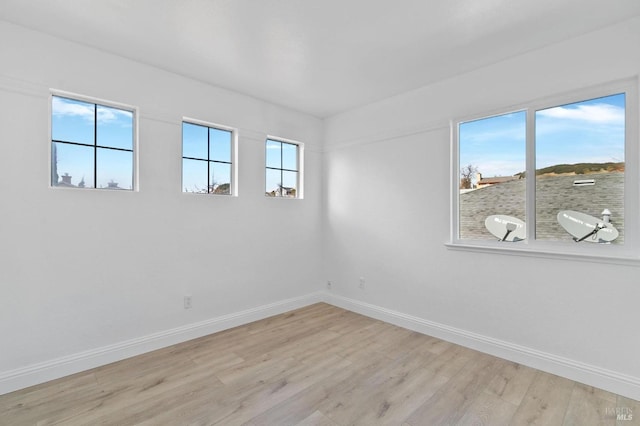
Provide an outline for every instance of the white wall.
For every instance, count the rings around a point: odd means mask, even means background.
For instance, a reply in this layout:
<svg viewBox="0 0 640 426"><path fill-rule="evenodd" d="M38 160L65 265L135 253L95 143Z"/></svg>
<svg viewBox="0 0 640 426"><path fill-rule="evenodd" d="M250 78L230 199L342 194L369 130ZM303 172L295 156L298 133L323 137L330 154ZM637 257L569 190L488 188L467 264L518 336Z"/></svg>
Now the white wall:
<svg viewBox="0 0 640 426"><path fill-rule="evenodd" d="M605 387L640 398L640 342L637 338L638 267L446 250L449 218L449 120L583 87L639 74L640 23L637 19L574 40L537 51L322 121L251 98L216 88L101 52L0 22L0 142L3 149L0 158L2 206L0 213L0 393L106 361L304 303L330 279L334 285L326 300L428 331L472 345L509 357L521 360L542 368L568 374ZM140 107L139 192L74 191L49 189L48 95L50 87ZM183 115L239 128L240 196L231 198L188 195L180 192L180 121ZM264 139L267 133L305 142L305 200L276 200L263 197ZM193 310L182 309L182 296L193 294ZM357 288L360 275L366 279L365 290ZM607 377L598 384L598 373Z"/></svg>
<svg viewBox="0 0 640 426"><path fill-rule="evenodd" d="M640 267L448 250L450 216L450 120L509 107L516 104L637 75L640 71L640 20L636 19L560 44L554 45L421 89L330 118L325 127L326 219L325 236L327 280L333 280L332 299L339 304L424 330L430 330L463 343L640 398L640 339L637 339ZM358 287L359 276L366 278L364 291Z"/></svg>
<svg viewBox="0 0 640 426"><path fill-rule="evenodd" d="M234 319L236 314L308 296L321 287L321 164L322 122L316 118L165 72L126 59L0 22L0 145L0 193L2 197L0 217L0 392L65 373L61 366L105 348L113 349L108 356L76 366L88 366L182 338L176 330L217 318ZM71 92L139 107L139 192L53 189L49 188L49 88ZM181 193L181 121L184 116L239 128L239 197L195 195ZM305 143L305 196L304 200L276 199L264 197L264 143L267 133ZM170 339L133 349L135 339L171 331ZM183 295L193 296L193 309L183 310ZM33 372L35 377L17 380ZM264 309L265 315L279 309Z"/></svg>

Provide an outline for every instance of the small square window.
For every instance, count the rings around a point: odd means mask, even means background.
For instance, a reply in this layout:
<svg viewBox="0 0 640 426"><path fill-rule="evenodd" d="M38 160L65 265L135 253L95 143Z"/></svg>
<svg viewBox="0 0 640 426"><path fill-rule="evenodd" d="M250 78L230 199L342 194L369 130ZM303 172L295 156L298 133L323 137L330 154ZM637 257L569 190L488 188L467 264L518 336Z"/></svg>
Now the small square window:
<svg viewBox="0 0 640 426"><path fill-rule="evenodd" d="M233 161L234 145L233 131L204 124L198 124L184 121L183 126L183 173L182 182L183 192L209 194L234 195L234 172Z"/></svg>
<svg viewBox="0 0 640 426"><path fill-rule="evenodd" d="M79 188L95 188L117 190L132 190L134 186L134 111L61 96L52 95L51 146L51 185L56 187Z"/></svg>
<svg viewBox="0 0 640 426"><path fill-rule="evenodd" d="M265 195L271 197L300 198L300 169L301 157L300 152L301 148L300 144L270 139L267 139L265 156L266 162L266 178Z"/></svg>

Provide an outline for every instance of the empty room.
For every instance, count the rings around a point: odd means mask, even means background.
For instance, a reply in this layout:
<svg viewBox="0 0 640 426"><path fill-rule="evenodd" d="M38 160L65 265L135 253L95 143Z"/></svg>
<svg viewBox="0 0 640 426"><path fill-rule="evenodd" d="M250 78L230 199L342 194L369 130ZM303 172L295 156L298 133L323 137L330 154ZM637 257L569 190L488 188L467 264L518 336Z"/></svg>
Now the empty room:
<svg viewBox="0 0 640 426"><path fill-rule="evenodd" d="M0 221L0 425L522 425L640 425L640 149L639 144L640 0L397 0L183 0L1 0L0 9L1 210Z"/></svg>

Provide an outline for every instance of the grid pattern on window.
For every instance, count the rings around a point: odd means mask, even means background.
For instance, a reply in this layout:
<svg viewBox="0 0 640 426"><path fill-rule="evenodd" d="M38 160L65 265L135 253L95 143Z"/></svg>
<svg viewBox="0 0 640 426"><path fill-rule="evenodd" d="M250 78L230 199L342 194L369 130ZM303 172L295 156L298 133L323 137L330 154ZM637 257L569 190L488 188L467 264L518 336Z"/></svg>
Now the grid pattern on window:
<svg viewBox="0 0 640 426"><path fill-rule="evenodd" d="M187 122L183 122L183 154L182 158L183 166L182 187L183 192L226 195L232 195L233 164L232 160L233 154L233 132L230 130Z"/></svg>
<svg viewBox="0 0 640 426"><path fill-rule="evenodd" d="M53 95L52 99L51 138L51 185L55 187L80 188L95 188L115 190L132 190L134 186L133 176L134 152L134 111L61 96Z"/></svg>
<svg viewBox="0 0 640 426"><path fill-rule="evenodd" d="M296 144L272 139L267 139L266 144L266 178L265 195L271 197L297 198L299 194L299 151L300 147Z"/></svg>

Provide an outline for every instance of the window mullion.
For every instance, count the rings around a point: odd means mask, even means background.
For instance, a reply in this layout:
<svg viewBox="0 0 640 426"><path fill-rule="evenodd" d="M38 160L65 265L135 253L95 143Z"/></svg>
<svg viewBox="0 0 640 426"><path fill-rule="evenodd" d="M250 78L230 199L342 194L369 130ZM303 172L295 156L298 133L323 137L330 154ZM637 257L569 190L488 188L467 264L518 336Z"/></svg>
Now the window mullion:
<svg viewBox="0 0 640 426"><path fill-rule="evenodd" d="M297 144L296 147L296 172L295 170L296 176L296 181L295 179L296 185L296 190L299 191L301 187L300 180L300 172L299 174L300 166L300 160L301 162L300 153L300 148Z"/></svg>
<svg viewBox="0 0 640 426"><path fill-rule="evenodd" d="M530 244L535 244L536 226L536 161L535 138L535 111L530 108L526 110L526 175L525 209L526 215L525 219L527 236L526 242Z"/></svg>
<svg viewBox="0 0 640 426"><path fill-rule="evenodd" d="M625 174L624 197L625 203L624 207L625 213L625 235L639 235L640 223L638 219L640 211L640 189L638 181L636 177L640 175L640 167L638 160L640 157L639 138L638 105L638 89L636 85L625 88L626 95L625 104ZM637 252L640 243L637 238L632 238L626 237L625 243L629 248Z"/></svg>
<svg viewBox="0 0 640 426"><path fill-rule="evenodd" d="M460 240L459 220L460 214L460 190L460 178L459 133L459 129L460 123L454 123L453 120L450 124L450 146L451 150L450 155L450 162L451 174L450 178L451 194L450 198L451 206L451 216L450 231L451 241L455 241Z"/></svg>
<svg viewBox="0 0 640 426"><path fill-rule="evenodd" d="M211 178L210 174L211 170L211 156L210 152L211 150L210 145L211 141L210 140L211 132L210 128L207 127L207 181L206 186L207 190L207 194L211 193L211 188L210 184Z"/></svg>
<svg viewBox="0 0 640 426"><path fill-rule="evenodd" d="M98 147L97 134L97 126L98 122L97 111L97 104L93 104L94 110L94 178L93 187L97 189L97 177L98 179L97 170L97 151Z"/></svg>

